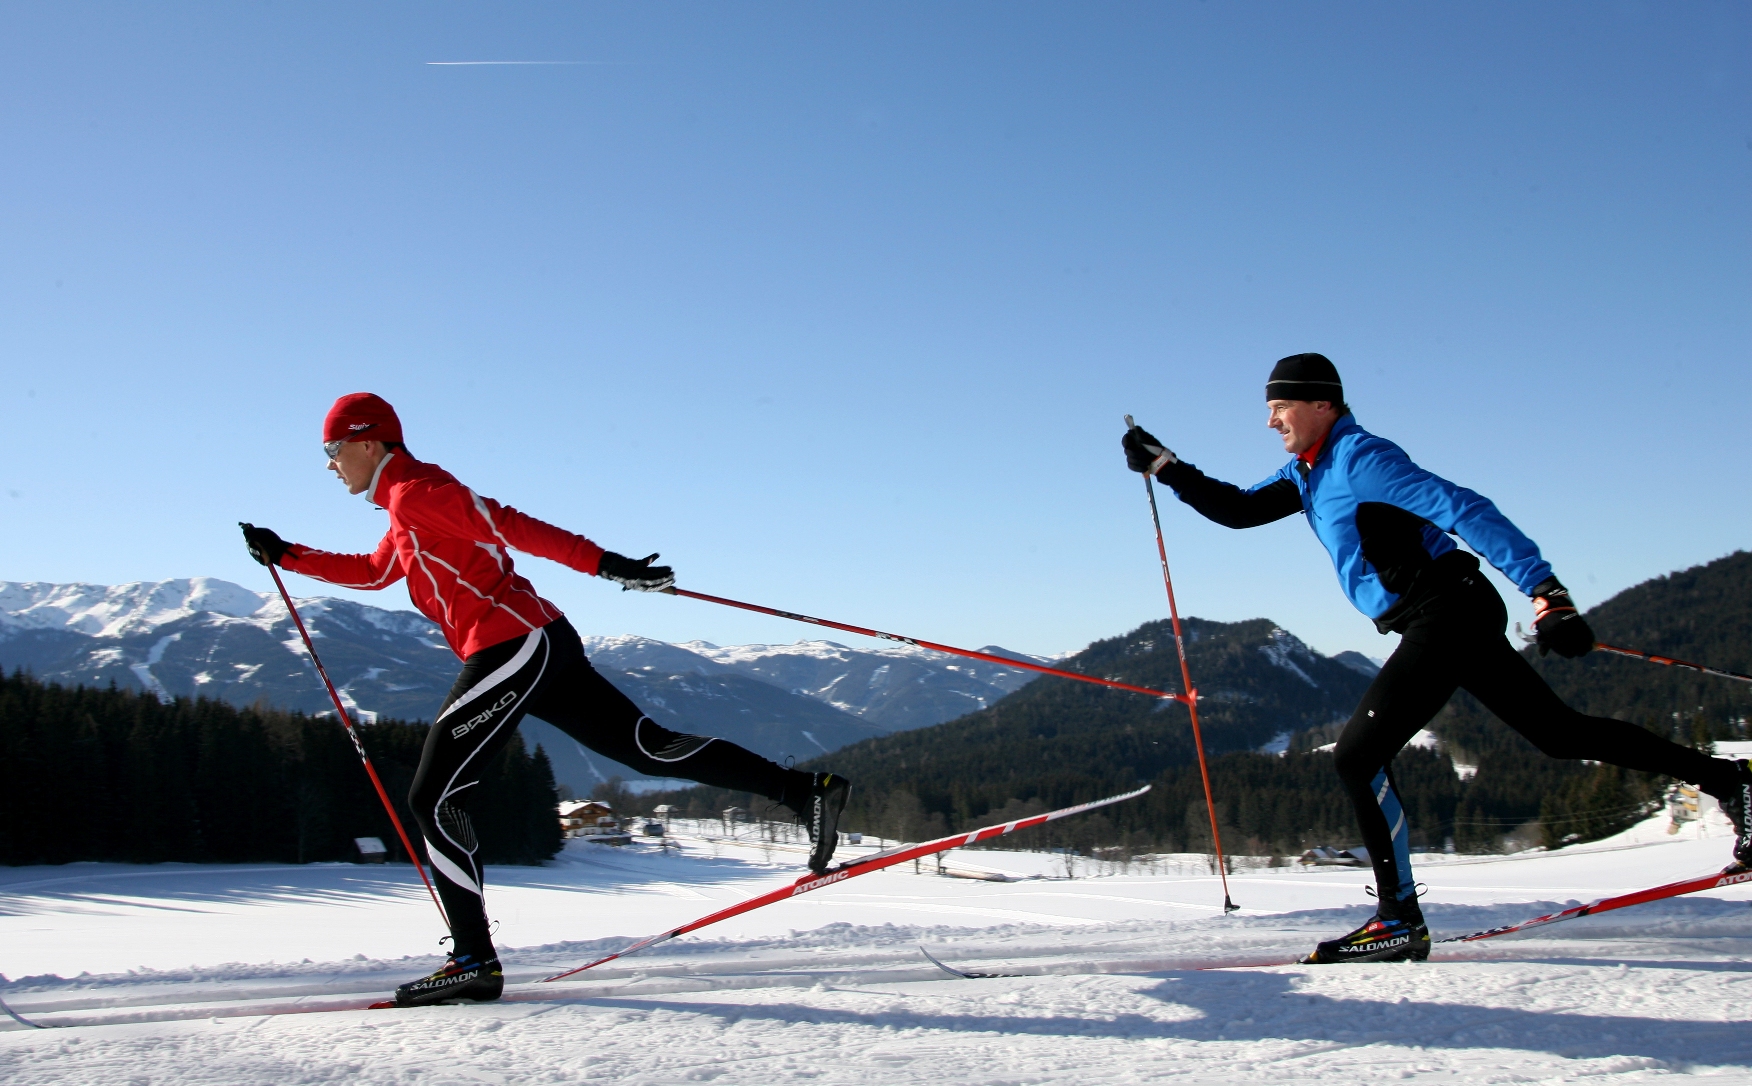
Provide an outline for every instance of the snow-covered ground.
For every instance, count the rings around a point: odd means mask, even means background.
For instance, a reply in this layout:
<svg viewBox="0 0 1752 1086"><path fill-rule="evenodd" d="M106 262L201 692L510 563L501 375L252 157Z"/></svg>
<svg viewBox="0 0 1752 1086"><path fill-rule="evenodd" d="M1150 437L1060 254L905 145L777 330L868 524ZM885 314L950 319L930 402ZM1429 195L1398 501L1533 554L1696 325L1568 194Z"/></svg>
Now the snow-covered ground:
<svg viewBox="0 0 1752 1086"><path fill-rule="evenodd" d="M1009 874L1008 882L938 876L931 861L858 878L762 910L555 986L538 978L785 881L801 869L799 850L691 837L666 853L645 842L619 850L576 840L547 868L492 868L490 893L510 985L502 1003L392 1011L349 1010L438 963L436 915L408 867L95 865L0 870L0 997L22 1015L64 1028L9 1027L0 1038L0 1083L219 1083L887 1083L1376 1082L1638 1082L1682 1074L1752 1082L1752 892L1743 887L1629 909L1486 943L1441 946L1430 964L1323 967L1278 966L1368 913L1363 870L1245 870L1229 880L1241 913L1222 918L1215 876L1083 866L1067 881L1061 858L1033 853L953 852L948 871ZM1569 903L1706 873L1727 861L1726 823L1715 813L1671 836L1662 817L1608 841L1549 854L1428 858L1419 869L1436 938L1523 919ZM954 980L924 961L918 946L961 968L1021 976Z"/></svg>

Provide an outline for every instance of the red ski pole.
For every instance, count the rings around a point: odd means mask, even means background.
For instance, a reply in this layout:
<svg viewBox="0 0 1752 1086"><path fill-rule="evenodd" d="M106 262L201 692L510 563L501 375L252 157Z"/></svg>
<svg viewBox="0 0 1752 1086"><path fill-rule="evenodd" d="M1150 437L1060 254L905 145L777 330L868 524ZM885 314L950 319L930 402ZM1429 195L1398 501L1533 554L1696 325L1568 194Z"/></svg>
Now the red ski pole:
<svg viewBox="0 0 1752 1086"><path fill-rule="evenodd" d="M1049 675L1191 704L1186 696L1034 663L909 637L696 592L676 587L662 590L669 594L817 625L847 632L884 639L931 650L1037 672Z"/></svg>
<svg viewBox="0 0 1752 1086"><path fill-rule="evenodd" d="M1155 531L1158 550L1170 611L1175 643L1182 675L1185 697L1181 699L1188 707L1213 839L1214 851L1223 888L1225 913L1239 909L1232 902L1226 880L1226 865L1221 847L1220 834L1196 706L1197 692L1191 680L1168 562L1151 475L1146 471L1143 477ZM1125 415L1125 422L1129 430L1136 428L1131 415Z"/></svg>
<svg viewBox="0 0 1752 1086"><path fill-rule="evenodd" d="M346 710L315 649L311 638L275 566L269 562L268 568L336 709L339 718L352 742L402 844L448 928L448 920L441 902L410 840Z"/></svg>
<svg viewBox="0 0 1752 1086"><path fill-rule="evenodd" d="M1598 642L1592 647L1600 651L1637 659L1664 666L1670 666L1737 681L1752 683L1752 675L1732 671L1639 650ZM1526 634L1521 623L1516 622L1516 631L1521 640L1528 644L1538 643L1536 636Z"/></svg>
<svg viewBox="0 0 1752 1086"><path fill-rule="evenodd" d="M1743 674L1642 651L1597 642L1594 647L1601 651L1644 660L1652 663L1696 671L1701 673L1743 682L1752 683L1752 675Z"/></svg>

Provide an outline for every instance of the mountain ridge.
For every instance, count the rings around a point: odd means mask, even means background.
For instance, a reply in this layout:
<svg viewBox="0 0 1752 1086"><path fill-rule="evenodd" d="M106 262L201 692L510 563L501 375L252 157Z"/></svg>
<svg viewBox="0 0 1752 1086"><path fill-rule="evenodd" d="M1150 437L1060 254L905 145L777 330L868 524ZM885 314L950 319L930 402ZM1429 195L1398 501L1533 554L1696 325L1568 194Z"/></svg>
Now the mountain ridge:
<svg viewBox="0 0 1752 1086"><path fill-rule="evenodd" d="M971 704L984 705L1027 682L1034 674L987 664L971 670L950 657L905 645L860 649L823 641L721 647L700 640L680 647L633 635L583 637L595 665L667 727L728 737L774 759L805 759L865 738L949 718ZM162 699L205 696L240 706L265 704L317 714L333 711L278 593L257 592L217 578L196 577L113 586L0 581L0 664L56 683L147 690ZM435 625L420 614L325 597L294 598L349 712L366 723L379 719L429 720L461 667ZM543 721L528 720L525 736L549 751L558 781L581 794L613 776L638 778L632 771L588 751Z"/></svg>

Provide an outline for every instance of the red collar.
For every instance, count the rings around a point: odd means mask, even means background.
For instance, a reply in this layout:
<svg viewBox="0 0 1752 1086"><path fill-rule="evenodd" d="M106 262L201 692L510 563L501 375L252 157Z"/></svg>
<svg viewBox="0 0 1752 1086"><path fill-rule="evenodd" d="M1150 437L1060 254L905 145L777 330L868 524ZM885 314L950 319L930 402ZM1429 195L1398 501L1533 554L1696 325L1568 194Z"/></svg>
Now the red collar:
<svg viewBox="0 0 1752 1086"><path fill-rule="evenodd" d="M1324 435L1308 449L1297 455L1297 460L1311 468L1316 463L1326 441L1330 435L1330 431Z"/></svg>

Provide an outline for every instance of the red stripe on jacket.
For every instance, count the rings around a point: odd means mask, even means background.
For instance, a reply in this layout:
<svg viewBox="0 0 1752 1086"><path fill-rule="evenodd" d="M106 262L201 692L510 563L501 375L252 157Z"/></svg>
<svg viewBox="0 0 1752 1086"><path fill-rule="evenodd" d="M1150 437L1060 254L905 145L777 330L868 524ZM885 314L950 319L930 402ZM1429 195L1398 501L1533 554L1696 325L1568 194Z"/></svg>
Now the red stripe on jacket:
<svg viewBox="0 0 1752 1086"><path fill-rule="evenodd" d="M442 469L393 451L379 466L366 497L389 512L390 529L371 554L340 554L293 544L282 563L282 567L342 587L376 590L407 577L410 599L419 611L440 625L451 648L461 658L543 626L562 616L557 606L537 596L530 582L514 571L511 548L549 559L594 576L604 549L587 539L476 494Z"/></svg>

